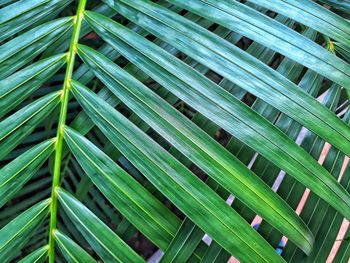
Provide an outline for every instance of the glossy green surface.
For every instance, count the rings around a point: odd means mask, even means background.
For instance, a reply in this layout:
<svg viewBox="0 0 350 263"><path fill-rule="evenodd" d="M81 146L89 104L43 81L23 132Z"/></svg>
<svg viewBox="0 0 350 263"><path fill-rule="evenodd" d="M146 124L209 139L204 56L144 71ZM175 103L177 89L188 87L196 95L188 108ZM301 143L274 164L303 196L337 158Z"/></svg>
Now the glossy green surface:
<svg viewBox="0 0 350 263"><path fill-rule="evenodd" d="M268 221L287 235L308 253L312 245L312 236L308 233L308 229L304 226L303 222L299 221L294 212L287 207L281 199L273 193L271 189L265 186L263 182L257 180L254 174L237 160L235 157L227 152L209 136L181 114L174 109L145 86L129 75L116 65L107 60L107 58L100 55L91 49L81 46L79 46L79 53L82 58L94 71L101 81L131 109L169 142L225 188L239 198ZM290 229L295 229L295 231L289 233ZM287 217L280 215L289 215Z"/></svg>
<svg viewBox="0 0 350 263"><path fill-rule="evenodd" d="M105 102L96 95L82 86L73 85L72 92L84 109L102 131L123 154L162 192L197 224L204 230L216 238L221 245L231 252L235 251L239 247L244 247L250 251L249 258L264 261L268 258L276 258L273 260L280 260L271 248L263 240L256 236L248 224L244 221L232 210L212 191L174 158L153 141ZM227 230L239 240L228 238ZM240 254L236 253L242 258L247 257ZM199 202L205 198L205 203ZM245 240L239 241L243 236ZM215 206L215 212L212 210ZM118 123L117 127L114 123Z"/></svg>
<svg viewBox="0 0 350 263"><path fill-rule="evenodd" d="M281 168L294 176L304 184L330 202L337 200L334 204L345 216L350 217L350 196L328 173L325 169L318 165L316 161L278 130L260 116L213 83L203 77L195 71L187 67L183 63L149 42L144 40L121 25L114 22L95 13L87 12L86 18L96 22L93 27L104 36L107 41L170 91L200 112L208 118L269 159ZM339 124L346 133L350 132L346 124L333 115L332 119ZM339 137L339 145L345 149L344 139ZM332 113L317 102L318 106L322 107L326 115ZM319 131L324 131L324 125L319 126ZM315 115L307 122L311 125ZM316 118L324 120L324 116L320 115ZM136 46L132 51L129 46ZM171 63L178 66L171 68ZM328 137L334 139L336 135ZM307 115L311 113L302 111ZM305 94L303 91L296 90Z"/></svg>
<svg viewBox="0 0 350 263"><path fill-rule="evenodd" d="M62 233L57 230L53 232L55 233L54 234L57 244L61 251L67 261L67 262L71 263L76 262L76 263L81 262L92 263L96 262L89 254L80 247L71 239Z"/></svg>
<svg viewBox="0 0 350 263"><path fill-rule="evenodd" d="M226 263L232 255L242 262L325 262L331 251L342 221L350 218L349 169L342 164L350 154L349 104L350 72L350 40L349 5L347 1L329 0L247 0L133 0L76 1L66 0L0 0L0 262L145 262L158 249L164 253L159 262L195 262ZM334 262L345 262L350 254L347 242L343 240ZM306 188L311 191L300 214L294 213ZM317 163L327 142L332 145L323 164ZM263 218L256 231L251 225L257 216ZM289 239L286 245L279 242L284 235ZM343 179L337 179L344 169Z"/></svg>
<svg viewBox="0 0 350 263"><path fill-rule="evenodd" d="M45 218L48 215L49 211L50 200L49 199L40 202L19 215L0 230L0 258L1 262L10 262L11 259L14 258L21 249L28 241Z"/></svg>
<svg viewBox="0 0 350 263"><path fill-rule="evenodd" d="M81 203L71 195L62 189L57 188L56 191L60 203L70 218L77 228L104 262L121 262L125 261L130 262L145 262L115 234L99 219Z"/></svg>

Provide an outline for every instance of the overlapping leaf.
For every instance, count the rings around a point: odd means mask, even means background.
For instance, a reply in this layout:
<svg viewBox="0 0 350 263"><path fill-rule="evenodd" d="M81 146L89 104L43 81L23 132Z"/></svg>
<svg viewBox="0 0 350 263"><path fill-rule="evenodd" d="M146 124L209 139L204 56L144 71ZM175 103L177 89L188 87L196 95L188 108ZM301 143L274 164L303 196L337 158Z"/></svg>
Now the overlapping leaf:
<svg viewBox="0 0 350 263"><path fill-rule="evenodd" d="M0 81L0 118L10 110L14 108L31 94L37 89L46 81L51 77L65 64L66 60L66 55L57 55L44 60L41 60L31 65L26 68L19 71L9 77L5 79Z"/></svg>
<svg viewBox="0 0 350 263"><path fill-rule="evenodd" d="M13 257L17 256L17 254L20 250L26 243L34 233L37 228L46 216L48 215L49 209L50 199L41 202L35 205L21 214L13 220L0 230L0 258L1 262L9 262Z"/></svg>
<svg viewBox="0 0 350 263"><path fill-rule="evenodd" d="M66 258L67 262L71 263L75 262L76 263L81 262L92 263L96 262L91 256L78 245L71 239L59 231L57 229L54 233L55 238L60 249L65 258Z"/></svg>
<svg viewBox="0 0 350 263"><path fill-rule="evenodd" d="M140 257L111 230L99 219L81 203L67 192L62 189L56 189L59 200L64 209L72 221L99 256L106 262L144 262Z"/></svg>
<svg viewBox="0 0 350 263"><path fill-rule="evenodd" d="M18 1L13 4L1 9L0 10L0 42L10 37L24 29L34 24L39 23L44 20L47 21L48 17L58 15L56 14L71 2L71 0L28 0L26 1Z"/></svg>
<svg viewBox="0 0 350 263"><path fill-rule="evenodd" d="M240 247L243 251L249 251L249 258L260 261L269 260L273 260L280 261L272 249L258 236L257 236L247 223L243 220L232 210L207 186L192 174L182 165L168 153L127 120L119 113L95 94L89 91L80 84L72 82L72 92L89 116L119 150L162 192L197 224L216 239L221 245L241 259L247 257L247 253L241 253L236 250ZM252 240L259 245L252 248L248 240ZM207 202L201 202L204 198ZM215 213L213 209L215 206Z"/></svg>
<svg viewBox="0 0 350 263"><path fill-rule="evenodd" d="M236 1L222 0L224 1L206 0L196 0L192 1L188 4L183 0L169 0L172 2L221 24L254 40L298 62L345 87L350 90L350 74L349 65L315 43L304 37L294 31L266 16ZM333 28L327 30L327 33L334 35L343 42L349 43L349 22L331 13L310 1L296 1L282 0L272 1L257 0L260 5L261 1L265 2L264 6L271 7L273 2L277 2L281 4L286 2L295 3L281 13L285 14L287 9L289 14L294 20L293 11L294 6L304 7L308 6L309 13L303 15L300 9L297 16L303 17L303 20L307 19L311 14L315 14L315 11L309 11L313 9L319 10L316 13L324 19L331 16L334 20L338 19L333 25L337 30ZM319 26L313 26L317 29L324 31L332 25L330 20L327 27L318 22ZM139 0L145 2L148 0Z"/></svg>
<svg viewBox="0 0 350 263"><path fill-rule="evenodd" d="M161 262L226 262L232 253L243 262L283 262L273 248L285 233L290 239L283 257L292 261L306 260L303 252L311 253L310 262L323 260L328 255L344 215L350 219L349 175L340 184L314 160L321 152L325 140L350 156L350 127L312 97L328 89L325 103L334 110L339 102L338 112L343 112L348 103L336 83L350 89L349 49L350 22L334 13L350 12L346 2L335 0L319 0L331 7L326 9L314 1L272 0L231 1L227 0L159 0L112 0L100 5L91 2L95 12L84 12L86 1L80 0L75 17L54 18L65 15L70 0L0 0L0 27L0 160L12 160L0 169L0 207L10 200L22 200L0 212L0 262L7 262L16 257L26 245L25 256L20 262L44 262L47 257L52 261L58 248L68 262L96 262L98 256L105 262L144 262L125 242L139 231L166 253ZM281 168L287 172L279 192L291 207L295 208L306 186L313 191L301 215L316 236L316 247L311 251L312 236L304 223L284 201L270 189ZM336 178L345 156L333 147L324 165ZM225 149L211 138L220 127L234 136L228 142ZM56 149L54 185L51 189L50 166L39 168ZM182 222L161 202L168 199L188 217ZM105 56L77 43L79 38L98 47L101 41L91 29L107 42L100 50ZM301 150L294 142L303 126L316 134L308 133ZM340 59L317 44L322 42L313 29L327 35L328 48L345 60ZM257 234L249 225L257 213L264 217ZM247 50L234 45L245 35L254 41ZM209 176L204 183L192 172L194 164ZM286 56L275 71L265 64L280 63L273 57L277 52ZM91 86L99 90L98 96L82 85L93 79L93 73L98 77ZM83 111L72 125L76 131L66 126L81 105ZM250 99L250 93L258 97L250 108L240 101ZM236 197L232 209L224 201L232 192ZM205 232L214 239L209 246L200 240ZM60 205L57 213L50 199L44 200L50 193L54 201L58 198ZM281 13L273 19L266 15L268 9ZM47 222L41 223L52 210L49 235ZM348 247L342 246L339 258L345 259ZM63 78L62 92L52 92ZM125 71L116 65L125 62L124 57L129 61ZM50 80L54 87L37 90ZM48 235L57 245L45 246ZM68 104L70 91L78 102ZM68 60L66 75L59 70ZM174 109L179 104L188 117ZM63 138L68 145L64 152L61 148ZM51 116L49 123L41 125L47 116ZM244 37L238 45L248 46ZM74 66L80 63L81 67L73 74ZM129 120L116 110L115 106L119 107ZM108 18L116 15L119 24ZM335 83L322 82L324 76ZM78 52L83 61L74 59ZM115 64L106 58L119 59ZM60 103L61 111L53 111ZM51 139L57 131L58 140ZM77 200L67 191L76 193ZM298 22L310 28L299 27ZM28 99L33 93L35 101ZM299 87L294 84L301 79Z"/></svg>
<svg viewBox="0 0 350 263"><path fill-rule="evenodd" d="M350 45L350 22L343 18L330 11L326 8L310 0L300 0L296 1L292 0L248 0L253 3L264 7L274 11L301 23L322 33L323 33L333 39L348 46Z"/></svg>
<svg viewBox="0 0 350 263"><path fill-rule="evenodd" d="M15 193L20 190L23 186L39 169L44 162L50 155L54 149L54 139L51 139L31 148L13 161L8 164L0 170L0 207L4 205L8 201L12 198Z"/></svg>
<svg viewBox="0 0 350 263"><path fill-rule="evenodd" d="M0 160L4 157L13 149L34 130L36 126L44 120L57 105L59 102L60 96L60 92L54 92L35 101L26 106L10 116L1 122L0 123L0 145L1 149L0 156Z"/></svg>
<svg viewBox="0 0 350 263"><path fill-rule="evenodd" d="M260 153L280 167L295 177L301 182L306 185L342 212L348 217L350 212L349 208L350 202L348 193L313 159L284 135L260 116L213 83L183 63L151 43L146 41L122 26L95 13L86 12L86 18L90 23L107 41L139 67L170 91L214 122ZM340 120L332 114L333 129L337 122L344 133L350 133L349 128ZM309 99L313 101L313 106L320 108L319 113L324 111L326 116L331 113L313 99ZM337 145L344 149L344 138L338 136ZM304 92L296 89L301 94L300 99L307 97ZM327 118L321 115L316 118L321 121ZM303 111L299 113L299 117L303 114L307 115L311 113ZM308 120L311 124L314 120L315 114ZM318 130L326 131L323 124ZM261 91L262 86L256 86ZM334 137L329 138L334 141Z"/></svg>
<svg viewBox="0 0 350 263"><path fill-rule="evenodd" d="M179 221L174 214L173 214L152 195L117 165L106 155L90 142L72 129L65 127L65 138L71 150L91 180L120 212L134 225L137 227L156 244L161 248L165 249L169 244L179 225Z"/></svg>
<svg viewBox="0 0 350 263"><path fill-rule="evenodd" d="M59 38L72 27L72 22L73 18L68 17L57 19L38 26L22 34L0 46L0 80L10 75L18 69L34 59L39 54Z"/></svg>
<svg viewBox="0 0 350 263"><path fill-rule="evenodd" d="M295 85L266 65L248 55L243 51L188 20L166 9L147 1L138 1L137 10L119 1L115 1L113 7L131 20L138 18L136 22L157 36L174 45L177 48L228 79L285 113L325 139L348 155L350 155L350 128L329 111L321 106L318 102L304 93ZM160 50L155 51L152 45L134 36L130 36L126 30L116 24L107 24L105 19L102 24L97 22L100 16L87 12L86 18L95 29L101 28L105 35L110 30L115 33L104 39L109 43L113 41L121 45L126 41L133 49L133 55L140 53L156 63L161 65L164 69L174 71L173 67L163 59L169 60L170 56L163 55ZM140 67L141 62L132 57L129 52L122 51L131 61ZM333 74L334 69L324 70ZM349 65L343 65L345 69L350 70ZM113 46L121 52L122 47ZM147 74L153 77L149 69L149 64ZM116 32L122 32L127 35L121 35ZM179 66L179 70L183 70L184 66ZM274 40L268 42L277 44ZM343 80L350 80L344 76ZM134 39L130 44L130 38ZM334 63L339 65L342 63Z"/></svg>
<svg viewBox="0 0 350 263"><path fill-rule="evenodd" d="M312 238L303 224L296 216L294 211L288 209L280 198L274 195L271 189L265 186L263 182L258 180L253 173L242 164L232 155L225 151L219 144L214 142L207 134L196 126L184 116L175 110L146 87L129 75L116 65L107 60L107 58L100 55L91 49L81 46L79 46L79 53L83 59L90 67L94 69L96 75L106 84L108 88L126 104L131 109L186 156L233 194L244 201L245 203L283 232L285 232L288 236L308 253L311 248ZM288 232L293 229L294 231Z"/></svg>

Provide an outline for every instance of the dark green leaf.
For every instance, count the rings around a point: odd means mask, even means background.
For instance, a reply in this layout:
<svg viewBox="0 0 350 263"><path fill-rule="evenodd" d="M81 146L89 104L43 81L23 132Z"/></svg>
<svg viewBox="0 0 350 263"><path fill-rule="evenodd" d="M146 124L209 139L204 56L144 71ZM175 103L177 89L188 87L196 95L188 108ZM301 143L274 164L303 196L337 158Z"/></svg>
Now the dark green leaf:
<svg viewBox="0 0 350 263"><path fill-rule="evenodd" d="M201 181L179 162L129 121L104 101L95 94L76 82L72 86L72 92L88 115L109 139L124 155L133 165L137 168L163 193L192 220L231 253L235 255L242 260L252 260L259 262L274 260L276 262L282 261L275 252L264 240L260 238L247 222L246 222L206 185Z"/></svg>
<svg viewBox="0 0 350 263"><path fill-rule="evenodd" d="M31 65L26 68L19 71L9 77L5 79L0 81L0 118L10 110L19 104L36 90L46 81L51 77L65 64L66 60L66 54L60 54L38 62Z"/></svg>
<svg viewBox="0 0 350 263"><path fill-rule="evenodd" d="M109 43L163 86L211 120L267 158L311 189L350 219L350 195L329 174L329 173L304 151L271 124L225 91L160 48L120 25L107 18L91 12L86 12L86 18L89 22L103 37ZM348 126L327 109L292 83L288 82L296 93L294 97L302 101L299 105L310 107L310 111L304 108L299 111L293 105L293 101L282 107L288 108L287 114L298 112L298 119L304 115L309 127L319 123L316 128L319 133L324 133L327 139L346 152L350 150L350 141L346 140L343 136L350 133ZM325 123L320 124L329 117L333 119L332 124L326 124L332 129L325 129ZM275 101L276 105L287 98L280 97ZM262 86L255 84L254 88L262 92ZM335 126L339 126L341 131L335 132ZM310 113L317 108L316 115ZM277 95L269 90L270 96ZM291 94L290 88L286 93ZM225 69L230 68L226 64ZM344 145L349 143L349 147Z"/></svg>
<svg viewBox="0 0 350 263"><path fill-rule="evenodd" d="M16 218L9 223L0 230L0 261L5 263L10 261L14 257L15 257L22 247L26 244L37 228L48 214L49 210L50 198L35 205L16 217Z"/></svg>
<svg viewBox="0 0 350 263"><path fill-rule="evenodd" d="M31 148L27 151L8 164L0 170L0 208L8 201L12 198L14 194L20 190L23 186L39 169L44 162L50 155L53 152L55 140L51 139Z"/></svg>
<svg viewBox="0 0 350 263"><path fill-rule="evenodd" d="M46 246L39 248L19 261L18 263L41 263L45 262L45 261L47 257L48 251L48 247L46 244Z"/></svg>
<svg viewBox="0 0 350 263"><path fill-rule="evenodd" d="M289 207L268 187L261 181L245 166L203 131L150 90L105 57L87 47L79 46L79 53L83 59L93 70L103 83L131 109L146 122L156 131L210 176L245 203L296 243L308 254L311 250L313 239L305 225Z"/></svg>
<svg viewBox="0 0 350 263"><path fill-rule="evenodd" d="M35 127L45 119L50 113L56 107L60 100L60 92L55 92L48 95L33 102L15 113L1 122L0 123L0 146L1 150L0 155L0 160L4 157L35 129Z"/></svg>
<svg viewBox="0 0 350 263"><path fill-rule="evenodd" d="M159 247L164 249L168 246L180 224L175 215L171 212L160 202L142 186L116 164L106 155L89 141L70 128L65 127L65 139L68 145L82 167L91 180L119 211L134 225Z"/></svg>
<svg viewBox="0 0 350 263"><path fill-rule="evenodd" d="M135 10L125 4L115 3L115 8L131 20L138 18L136 22L157 36L172 44L177 48L228 79L267 102L299 122L309 129L326 139L330 143L350 156L350 128L331 112L326 109L318 102L301 90L294 84L263 63L245 53L245 52L194 23L166 9L147 1L139 0L137 7L140 11ZM101 34L107 42L111 44L131 61L140 67L154 79L164 85L159 79L166 69L185 81L193 76L188 73L179 72L187 69L178 61L175 65L174 58L162 50L121 26L97 14L87 12L85 17L92 27ZM151 69L150 60L163 68L155 79L155 69ZM147 61L138 60L138 52L147 57ZM328 73L334 73L334 69L328 69ZM350 66L346 65L345 69L350 70ZM215 95L209 94L213 100ZM208 96L209 91L205 90ZM130 46L125 47L125 43Z"/></svg>
<svg viewBox="0 0 350 263"><path fill-rule="evenodd" d="M61 204L71 220L96 252L104 262L144 262L135 252L99 219L81 203L63 189L56 189L56 193Z"/></svg>
<svg viewBox="0 0 350 263"><path fill-rule="evenodd" d="M82 262L87 263L91 263L98 262L95 260L85 251L77 244L71 239L59 231L57 230L53 232L53 233L59 247L63 255L67 261L69 263L77 263Z"/></svg>

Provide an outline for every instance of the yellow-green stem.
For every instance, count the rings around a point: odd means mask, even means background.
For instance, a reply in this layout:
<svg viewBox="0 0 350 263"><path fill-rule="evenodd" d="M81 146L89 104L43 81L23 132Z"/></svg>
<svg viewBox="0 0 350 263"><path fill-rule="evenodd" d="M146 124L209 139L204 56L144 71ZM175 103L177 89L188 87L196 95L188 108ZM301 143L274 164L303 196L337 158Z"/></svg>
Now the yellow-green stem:
<svg viewBox="0 0 350 263"><path fill-rule="evenodd" d="M70 83L72 78L76 54L77 46L79 38L83 16L87 0L80 0L78 6L76 15L74 18L74 23L73 34L71 39L70 46L67 58L67 65L65 77L63 86L62 90L61 101L61 106L58 125L57 132L57 138L55 150L55 155L54 170L51 193L50 221L49 238L49 262L54 263L55 249L55 241L53 233L56 228L57 222L57 197L56 190L58 186L59 188L61 169L62 150L63 140L63 130L66 120L69 98Z"/></svg>

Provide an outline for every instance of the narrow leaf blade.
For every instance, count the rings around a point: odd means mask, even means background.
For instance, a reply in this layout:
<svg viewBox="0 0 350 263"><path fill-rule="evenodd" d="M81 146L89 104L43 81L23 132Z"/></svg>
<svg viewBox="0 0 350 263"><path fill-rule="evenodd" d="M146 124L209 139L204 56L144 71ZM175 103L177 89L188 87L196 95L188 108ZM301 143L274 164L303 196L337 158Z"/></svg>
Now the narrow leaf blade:
<svg viewBox="0 0 350 263"><path fill-rule="evenodd" d="M249 224L245 221L218 196L205 184L201 181L166 151L147 136L133 124L104 101L95 94L85 88L81 85L72 86L72 92L79 103L95 123L115 146L120 150L129 161L137 168L162 192L178 207L189 217L213 238L217 240L227 250L241 259L253 260L257 262L272 261L279 262L282 260L269 245L251 228ZM252 242L259 245L252 246Z"/></svg>
<svg viewBox="0 0 350 263"><path fill-rule="evenodd" d="M72 152L90 179L116 208L134 225L159 247L165 249L172 239L180 223L176 216L168 210L165 206L134 179L116 164L106 155L89 141L72 129L65 127L65 139Z"/></svg>
<svg viewBox="0 0 350 263"><path fill-rule="evenodd" d="M0 170L0 208L15 195L23 186L39 169L44 162L50 155L54 149L54 139L51 139L31 148L27 151L5 166Z"/></svg>
<svg viewBox="0 0 350 263"><path fill-rule="evenodd" d="M138 255L98 218L80 202L64 190L59 188L56 191L59 200L65 211L78 229L103 261L108 262L145 262Z"/></svg>
<svg viewBox="0 0 350 263"><path fill-rule="evenodd" d="M28 241L33 234L37 228L48 214L49 212L49 206L51 200L47 199L33 206L21 214L19 215L0 230L0 262L9 262L20 250Z"/></svg>
<svg viewBox="0 0 350 263"><path fill-rule="evenodd" d="M92 263L97 262L97 261L93 259L90 255L71 239L59 231L57 229L53 234L61 251L67 262L72 263L84 262L88 263Z"/></svg>
<svg viewBox="0 0 350 263"><path fill-rule="evenodd" d="M36 126L44 120L55 107L56 107L60 100L60 92L54 92L43 97L31 103L18 111L1 122L0 123L0 146L1 150L0 155L0 160L4 157L35 129Z"/></svg>

